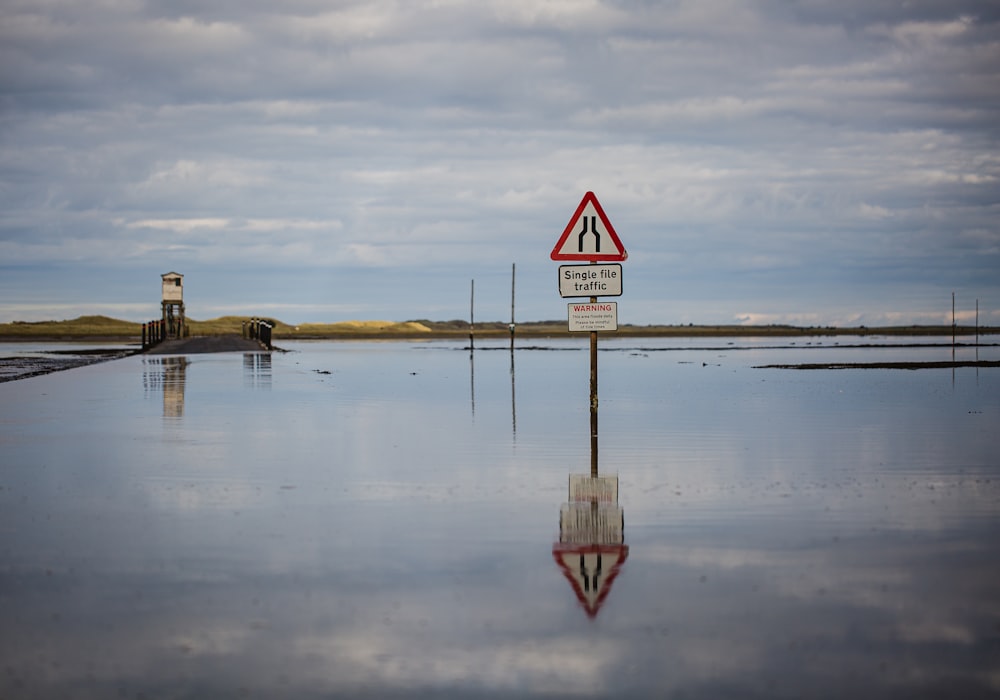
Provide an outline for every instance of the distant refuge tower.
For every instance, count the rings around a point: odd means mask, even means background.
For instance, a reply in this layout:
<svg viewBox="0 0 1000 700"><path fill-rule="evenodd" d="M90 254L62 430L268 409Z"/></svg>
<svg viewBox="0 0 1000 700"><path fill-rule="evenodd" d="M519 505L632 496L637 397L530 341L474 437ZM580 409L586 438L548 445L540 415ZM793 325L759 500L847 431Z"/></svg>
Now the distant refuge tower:
<svg viewBox="0 0 1000 700"><path fill-rule="evenodd" d="M166 336L179 338L184 336L185 326L185 316L183 298L183 275L175 272L169 272L162 275L162 317Z"/></svg>

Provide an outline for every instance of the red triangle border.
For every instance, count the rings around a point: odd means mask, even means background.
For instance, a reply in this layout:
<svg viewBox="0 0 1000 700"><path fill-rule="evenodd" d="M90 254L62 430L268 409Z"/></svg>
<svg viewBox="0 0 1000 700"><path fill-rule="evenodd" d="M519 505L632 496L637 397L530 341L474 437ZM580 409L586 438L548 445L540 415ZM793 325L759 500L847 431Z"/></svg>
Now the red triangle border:
<svg viewBox="0 0 1000 700"><path fill-rule="evenodd" d="M597 262L602 261L623 261L627 259L628 254L593 191L587 191L565 229L552 250L550 256L551 260L568 260ZM580 217L588 203L592 204L608 233L614 246L620 252L612 253L563 253L559 252L571 234L576 228Z"/></svg>
<svg viewBox="0 0 1000 700"><path fill-rule="evenodd" d="M585 545L571 545L556 543L553 547L552 555L556 563L571 586L581 606L589 618L595 619L611 590L612 585L628 557L629 551L628 545L599 545L595 544ZM599 594L592 608L588 603L586 596L573 575L567 568L560 555L566 553L615 553L620 555L618 560L610 571Z"/></svg>

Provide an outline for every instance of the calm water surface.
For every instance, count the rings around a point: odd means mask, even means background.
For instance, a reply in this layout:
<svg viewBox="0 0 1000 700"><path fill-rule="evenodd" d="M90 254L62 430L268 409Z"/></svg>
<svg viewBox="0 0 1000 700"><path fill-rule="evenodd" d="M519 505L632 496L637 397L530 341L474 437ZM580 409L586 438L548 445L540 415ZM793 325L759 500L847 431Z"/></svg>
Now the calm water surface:
<svg viewBox="0 0 1000 700"><path fill-rule="evenodd" d="M546 350L464 349L453 343L283 343L288 353L133 357L0 385L0 698L444 697L735 697L997 697L1000 684L1000 369L797 371L754 368L767 363L951 360L951 347L886 348L805 347L749 339L674 340L601 340L598 451L591 443L587 341L544 342ZM588 475L595 464L602 476L618 476L617 502L568 507L570 474ZM997 347L958 349L959 359L998 359Z"/></svg>

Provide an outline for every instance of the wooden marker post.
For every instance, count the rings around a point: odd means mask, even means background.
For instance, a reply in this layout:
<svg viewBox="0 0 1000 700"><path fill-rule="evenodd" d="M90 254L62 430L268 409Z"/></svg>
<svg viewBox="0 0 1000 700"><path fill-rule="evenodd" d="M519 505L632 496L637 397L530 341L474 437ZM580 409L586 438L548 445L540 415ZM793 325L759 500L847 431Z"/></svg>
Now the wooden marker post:
<svg viewBox="0 0 1000 700"><path fill-rule="evenodd" d="M591 477L598 478L598 357L597 350L598 336L596 330L590 332L590 398L591 458ZM591 303L597 303L597 297L590 297Z"/></svg>

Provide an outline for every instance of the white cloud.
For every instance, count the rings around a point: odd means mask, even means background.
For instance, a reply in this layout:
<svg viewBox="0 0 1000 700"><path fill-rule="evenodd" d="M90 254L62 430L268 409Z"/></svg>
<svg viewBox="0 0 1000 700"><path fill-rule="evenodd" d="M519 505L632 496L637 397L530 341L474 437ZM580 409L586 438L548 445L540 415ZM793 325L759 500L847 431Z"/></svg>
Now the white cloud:
<svg viewBox="0 0 1000 700"><path fill-rule="evenodd" d="M954 20L933 22L929 21L904 21L898 24L890 26L879 26L873 27L872 31L876 33L885 33L897 41L906 44L925 44L953 39L967 32L974 22L973 18L967 15L963 15Z"/></svg>

